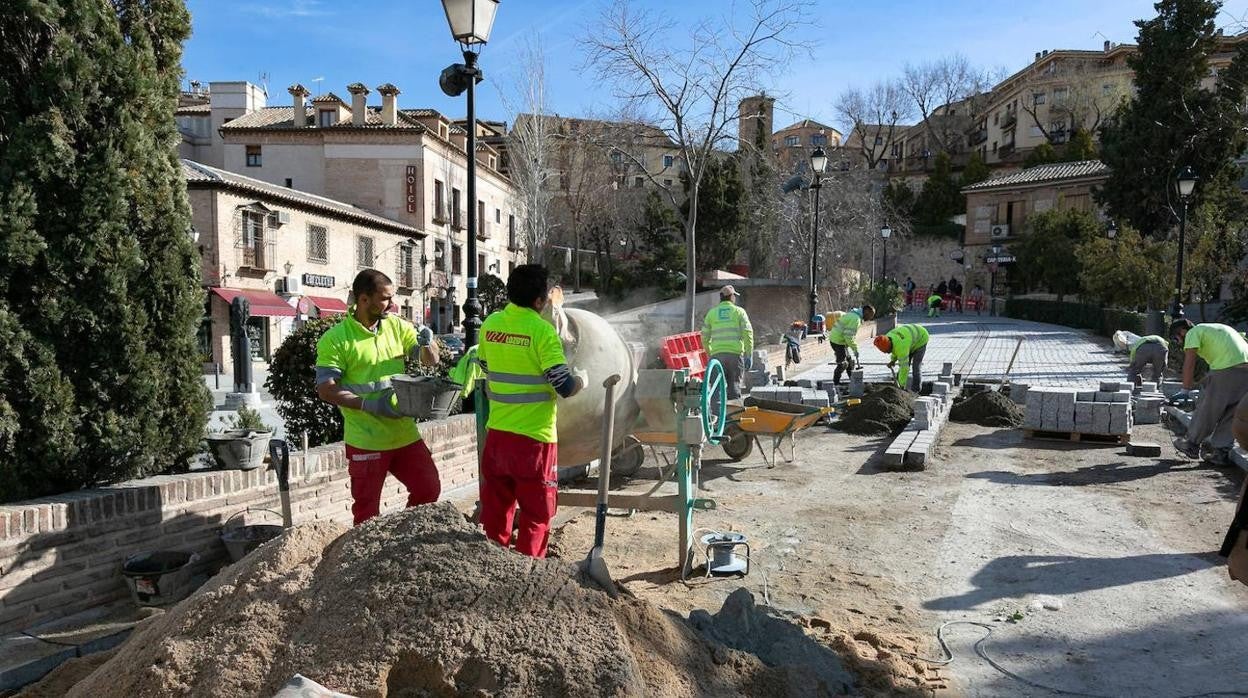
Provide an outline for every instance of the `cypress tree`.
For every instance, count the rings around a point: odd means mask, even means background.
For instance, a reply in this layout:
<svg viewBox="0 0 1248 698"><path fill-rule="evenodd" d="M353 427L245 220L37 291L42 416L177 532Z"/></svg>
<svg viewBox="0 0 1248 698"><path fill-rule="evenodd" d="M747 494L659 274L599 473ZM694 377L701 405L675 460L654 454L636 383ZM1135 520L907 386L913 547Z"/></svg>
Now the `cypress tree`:
<svg viewBox="0 0 1248 698"><path fill-rule="evenodd" d="M181 47L191 28L183 0L10 0L0 15L0 501L36 496L148 474L185 462L202 437L209 401L200 369L195 330L203 308L198 255L189 236L190 211L176 150L179 138L173 118L179 92Z"/></svg>

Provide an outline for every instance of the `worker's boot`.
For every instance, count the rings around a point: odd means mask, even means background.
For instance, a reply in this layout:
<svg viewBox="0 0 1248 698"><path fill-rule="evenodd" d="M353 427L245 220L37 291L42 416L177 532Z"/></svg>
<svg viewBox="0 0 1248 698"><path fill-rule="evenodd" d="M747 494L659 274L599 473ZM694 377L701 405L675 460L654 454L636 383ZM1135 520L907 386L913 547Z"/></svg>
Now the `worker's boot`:
<svg viewBox="0 0 1248 698"><path fill-rule="evenodd" d="M1195 444L1183 438L1179 438L1174 440L1173 444L1176 451L1189 460L1200 460L1200 448L1198 444Z"/></svg>

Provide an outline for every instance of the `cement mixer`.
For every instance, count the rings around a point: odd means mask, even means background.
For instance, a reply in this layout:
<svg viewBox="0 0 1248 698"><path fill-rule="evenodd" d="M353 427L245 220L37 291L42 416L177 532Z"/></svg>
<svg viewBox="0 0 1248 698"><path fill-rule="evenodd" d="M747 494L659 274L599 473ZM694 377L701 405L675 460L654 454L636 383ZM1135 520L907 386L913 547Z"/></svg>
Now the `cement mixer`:
<svg viewBox="0 0 1248 698"><path fill-rule="evenodd" d="M586 371L590 378L587 386L572 398L559 401L557 425L559 466L584 465L598 458L601 449L602 427L605 405L602 378L617 373L623 379L616 387L616 420L620 427L616 431L614 447L617 451L623 448L631 426L637 419L639 408L634 396L638 366L634 365L634 353L606 319L585 310L560 308L552 304L546 314L560 332L569 365Z"/></svg>

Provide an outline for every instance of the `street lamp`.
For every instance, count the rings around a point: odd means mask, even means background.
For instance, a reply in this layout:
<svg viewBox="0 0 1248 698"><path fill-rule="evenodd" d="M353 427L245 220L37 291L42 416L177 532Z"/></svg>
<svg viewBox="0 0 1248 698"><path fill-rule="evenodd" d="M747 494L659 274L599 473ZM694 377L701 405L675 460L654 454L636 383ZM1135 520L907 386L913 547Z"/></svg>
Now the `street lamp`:
<svg viewBox="0 0 1248 698"><path fill-rule="evenodd" d="M1172 318L1177 319L1183 316L1183 307L1181 301L1183 274L1183 266L1185 247L1185 228L1189 201L1197 181L1197 175L1190 166L1185 166L1178 176L1177 181L1179 193L1182 203L1182 209L1178 245L1178 253L1176 269L1175 295L1171 311Z"/></svg>
<svg viewBox="0 0 1248 698"><path fill-rule="evenodd" d="M817 284L819 228L819 196L822 185L822 177L826 170L828 163L828 158L822 147L816 147L812 153L810 158L813 175L813 181L809 187L815 191L815 197L809 287L809 307L808 322L813 324L816 313L817 305Z"/></svg>
<svg viewBox="0 0 1248 698"><path fill-rule="evenodd" d="M1002 252L1002 246L995 244L991 247L992 259L993 261L989 263L990 273L990 287L989 291L990 301L990 316L995 316L996 287L995 280L999 262L997 260L1000 256Z"/></svg>
<svg viewBox="0 0 1248 698"><path fill-rule="evenodd" d="M1118 232L1118 228L1115 221L1111 219L1108 223L1107 230L1107 235L1108 239L1112 240L1116 239Z"/></svg>
<svg viewBox="0 0 1248 698"><path fill-rule="evenodd" d="M443 70L439 80L440 87L449 96L454 97L466 91L467 97L467 298L464 304L464 340L466 348L476 345L481 308L477 295L477 263L476 240L477 231L476 152L475 85L484 77L477 65L478 52L488 41L500 0L441 0L452 36L461 45L465 63L452 65Z"/></svg>
<svg viewBox="0 0 1248 698"><path fill-rule="evenodd" d="M881 281L887 279L887 243L892 234L892 230L886 222L880 230L880 235L883 240L883 259L881 273Z"/></svg>

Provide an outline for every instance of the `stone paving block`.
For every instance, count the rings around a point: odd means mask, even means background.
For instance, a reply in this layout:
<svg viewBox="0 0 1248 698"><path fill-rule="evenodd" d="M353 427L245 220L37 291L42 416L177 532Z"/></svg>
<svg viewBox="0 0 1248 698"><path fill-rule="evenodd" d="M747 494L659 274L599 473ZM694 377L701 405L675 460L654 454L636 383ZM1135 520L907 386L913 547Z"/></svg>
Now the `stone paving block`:
<svg viewBox="0 0 1248 698"><path fill-rule="evenodd" d="M1181 381L1173 381L1165 380L1161 386L1161 392L1168 398L1172 396L1173 394L1182 390L1182 385Z"/></svg>
<svg viewBox="0 0 1248 698"><path fill-rule="evenodd" d="M1127 446L1127 455L1139 457L1159 457L1161 454L1161 445L1149 442L1129 442Z"/></svg>
<svg viewBox="0 0 1248 698"><path fill-rule="evenodd" d="M1075 414L1073 431L1083 432L1090 432L1093 427L1093 409L1094 403L1086 402L1077 402L1075 406Z"/></svg>
<svg viewBox="0 0 1248 698"><path fill-rule="evenodd" d="M945 377L953 375L953 362L943 362L940 376Z"/></svg>
<svg viewBox="0 0 1248 698"><path fill-rule="evenodd" d="M1011 383L1009 396L1016 404L1025 405L1030 393L1030 385L1021 383Z"/></svg>
<svg viewBox="0 0 1248 698"><path fill-rule="evenodd" d="M949 393L950 386L943 382L935 382L932 386L932 393L935 395L943 396Z"/></svg>
<svg viewBox="0 0 1248 698"><path fill-rule="evenodd" d="M1131 395L1130 391L1119 391L1111 394L1110 402L1115 403L1129 403L1131 399Z"/></svg>
<svg viewBox="0 0 1248 698"><path fill-rule="evenodd" d="M1142 382L1137 388L1135 392L1140 393L1150 393L1157 392L1159 386L1154 382Z"/></svg>
<svg viewBox="0 0 1248 698"><path fill-rule="evenodd" d="M1111 404L1099 402L1093 404L1093 425L1091 433L1100 434L1105 434L1109 433L1111 418Z"/></svg>
<svg viewBox="0 0 1248 698"><path fill-rule="evenodd" d="M1077 401L1082 402L1096 402L1097 391L1079 391L1077 394Z"/></svg>
<svg viewBox="0 0 1248 698"><path fill-rule="evenodd" d="M1102 392L1116 392L1120 390L1122 386L1119 382L1107 381L1101 381L1099 390Z"/></svg>
<svg viewBox="0 0 1248 698"><path fill-rule="evenodd" d="M810 379L797 379L793 381L794 386L798 387L807 388L814 388L814 381Z"/></svg>

